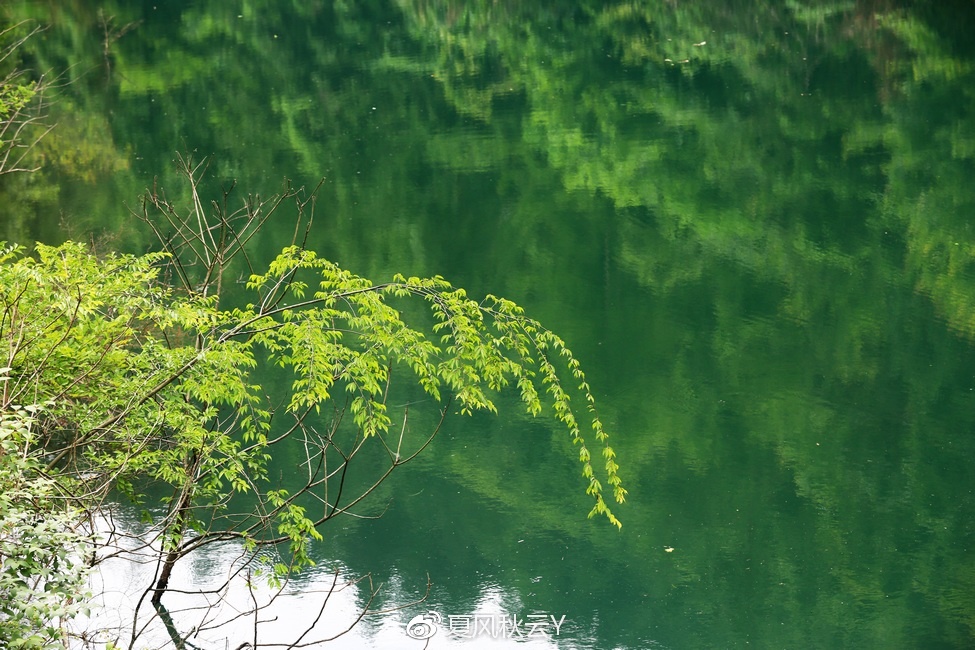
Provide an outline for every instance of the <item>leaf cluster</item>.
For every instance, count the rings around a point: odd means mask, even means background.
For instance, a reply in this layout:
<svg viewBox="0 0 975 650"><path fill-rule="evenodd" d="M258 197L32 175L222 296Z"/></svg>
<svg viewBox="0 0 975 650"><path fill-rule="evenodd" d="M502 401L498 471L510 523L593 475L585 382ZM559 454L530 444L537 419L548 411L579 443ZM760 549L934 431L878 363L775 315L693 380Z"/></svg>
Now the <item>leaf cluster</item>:
<svg viewBox="0 0 975 650"><path fill-rule="evenodd" d="M88 569L85 560L91 540L78 527L79 513L73 510L60 492L58 484L45 475L35 456L31 455L35 407L17 407L0 414L0 637L8 648L62 648L66 637L61 623L86 610L86 580ZM0 383L8 380L7 369L0 369Z"/></svg>
<svg viewBox="0 0 975 650"><path fill-rule="evenodd" d="M296 272L312 270L318 277L318 288L309 299L305 297L306 283L292 283L289 290L296 303L279 308L280 322L267 318L266 307L251 305L241 315L245 321L262 322L253 339L268 349L274 362L294 373L290 408L319 407L340 389L352 396L350 409L356 424L366 437L388 432L391 422L384 402L393 367L406 367L422 390L439 401L449 394L464 415L480 410L497 412L493 395L513 385L528 413L538 415L546 404L569 431L587 482L587 493L596 501L589 515L603 514L615 525L621 525L606 504L579 421L571 404L571 391L577 391L591 416L590 427L597 442L601 445L606 479L618 504L624 501L626 492L619 477L612 447L595 409L595 401L580 364L560 338L524 313L521 307L508 300L491 295L477 302L439 276L428 278L397 276L387 283L375 284L305 250L295 247L284 250L264 274L251 276L248 286L264 297L263 306L278 299L284 278L295 278ZM402 313L392 303L396 300L420 299L427 303L433 320L429 335L405 322ZM565 386L557 363L572 382Z"/></svg>
<svg viewBox="0 0 975 650"><path fill-rule="evenodd" d="M246 284L256 300L242 307L220 309L215 295L173 289L160 281L160 271L173 260L168 254L94 256L79 244L70 242L58 247L36 246L36 257L15 246L0 253L0 334L9 370L0 395L4 409L46 398L52 405L43 412L29 453L44 455L47 470L66 485L85 477L75 503L88 511L116 489L137 500L151 486L170 488L169 510L162 523L170 552L187 553L204 539L235 537L265 543L289 541L296 565L310 563L305 543L320 536L315 527L344 508L332 501L321 518L309 515L297 497L333 477L324 469L294 493L265 486L271 447L299 432L307 437L313 429L305 420L327 407L337 414L335 422L350 414L355 443L342 454L342 476L351 457L367 441L377 438L391 452L391 469L404 461L388 440L394 435L387 399L395 370L442 404L455 403L464 415L480 410L496 412L495 394L512 386L528 412L538 416L546 406L567 429L578 455L595 514L621 525L609 507L570 394L579 393L603 459L603 476L619 504L625 497L614 454L580 365L561 339L524 314L515 303L490 295L478 303L441 278L397 277L377 285L297 246L286 248L262 273L254 273ZM273 407L255 370L266 360L292 374L290 389L281 408ZM413 326L398 307L419 300L430 308L430 317ZM257 512L227 512L234 495L256 494ZM319 449L338 448L334 431L318 438ZM276 412L291 423L282 434L271 426ZM198 537L183 537L190 528Z"/></svg>

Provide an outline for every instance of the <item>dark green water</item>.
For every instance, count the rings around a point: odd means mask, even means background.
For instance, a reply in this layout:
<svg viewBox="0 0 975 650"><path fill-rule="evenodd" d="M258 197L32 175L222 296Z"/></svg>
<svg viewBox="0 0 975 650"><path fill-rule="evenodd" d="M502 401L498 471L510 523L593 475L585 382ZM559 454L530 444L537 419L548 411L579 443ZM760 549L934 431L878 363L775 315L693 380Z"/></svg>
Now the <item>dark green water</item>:
<svg viewBox="0 0 975 650"><path fill-rule="evenodd" d="M357 645L422 648L401 631L406 620L428 611L465 617L483 608L566 617L544 648L967 648L975 646L975 39L975 6L970 2L577 2L250 2L3 2L4 18L34 17L52 26L30 45L33 67L67 72L40 173L0 179L1 239L52 241L93 232L111 245L141 251L153 243L125 211L152 181L177 190L172 161L178 151L210 159L212 197L234 178L243 192L272 193L286 177L309 186L324 178L310 247L366 277L440 273L475 295L491 292L513 298L562 336L585 364L612 432L631 501L619 510L623 531L585 517L588 507L568 441L553 426L515 414L452 420L423 458L394 478L363 513L383 516L328 528L320 558L387 584L377 602L392 608L433 587L426 603L363 623ZM254 249L267 257L292 237L290 221L267 232ZM451 647L441 632L429 647Z"/></svg>

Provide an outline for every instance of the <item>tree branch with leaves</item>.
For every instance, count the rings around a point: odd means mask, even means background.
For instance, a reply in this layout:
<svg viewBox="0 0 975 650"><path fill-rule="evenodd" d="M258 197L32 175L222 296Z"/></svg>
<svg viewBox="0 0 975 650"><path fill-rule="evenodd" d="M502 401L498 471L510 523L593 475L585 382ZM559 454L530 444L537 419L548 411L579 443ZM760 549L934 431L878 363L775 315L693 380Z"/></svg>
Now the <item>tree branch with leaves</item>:
<svg viewBox="0 0 975 650"><path fill-rule="evenodd" d="M143 595L161 615L175 564L209 544L236 540L251 554L287 545L287 554L265 575L276 584L313 562L308 549L330 519L354 512L394 470L423 452L450 413L496 412L496 395L515 390L528 414L551 413L564 427L577 450L586 491L594 504L589 514L621 525L607 501L623 503L626 494L609 441L581 366L562 340L508 300L489 295L477 302L442 278L395 277L375 283L316 255L302 244L312 221L315 194L289 187L272 198L246 197L241 207L230 211L232 188L205 210L198 188L206 167L181 158L178 164L189 185L189 208L184 211L155 188L144 196L139 216L158 234L164 250L153 254L96 256L77 243L36 247L36 257L13 246L0 257L0 344L9 375L4 383L0 410L44 399L52 403L40 415L38 441L31 450L66 494L84 494L74 505L95 518L111 492L139 501L149 488L170 494L138 549L156 554L158 571ZM290 205L295 211L294 240L261 271L248 254L248 243L272 216ZM416 437L406 408L397 417L389 398L406 385L440 404L429 431ZM354 461L377 447L387 460L366 483L347 480ZM267 472L272 453L295 458L304 479L285 485ZM243 267L247 276L245 296L227 297L227 275ZM579 399L604 463L596 464L573 399ZM270 378L286 377L287 389L271 395ZM134 616L130 646L138 635L139 605Z"/></svg>

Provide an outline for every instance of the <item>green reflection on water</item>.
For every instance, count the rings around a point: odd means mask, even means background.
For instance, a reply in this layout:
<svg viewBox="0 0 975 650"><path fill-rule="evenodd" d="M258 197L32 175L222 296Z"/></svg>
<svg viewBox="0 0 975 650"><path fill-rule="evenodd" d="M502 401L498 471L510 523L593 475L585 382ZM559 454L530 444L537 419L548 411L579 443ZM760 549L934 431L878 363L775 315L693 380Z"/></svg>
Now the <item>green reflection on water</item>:
<svg viewBox="0 0 975 650"><path fill-rule="evenodd" d="M53 22L26 60L39 67L73 71L58 109L69 117L46 145L44 172L2 180L3 205L16 207L3 238L56 240L67 235L58 221L119 234L113 244L141 250L151 240L131 225L123 207L158 174L160 186L176 187L170 161L177 150L212 156L213 196L232 178L246 191L273 191L284 176L308 185L326 177L311 247L366 276L440 273L477 294L489 291L513 297L566 338L588 366L632 492L621 535L585 520L572 453L560 435L526 418L455 420L422 461L388 484L375 505L384 517L331 531L327 549L355 571L384 571L420 586L430 572L443 613L465 614L486 585L496 585L528 606L569 616L577 639L601 647L893 647L970 647L975 636L975 556L971 551L975 302L975 189L973 7L926 3L879 9L874 4L582 2L556 9L531 3L402 2L285 7L270 2L174 8L106 1L100 14L82 3L8 2L4 12ZM289 223L254 244L267 257L291 237ZM134 27L104 48L106 36L132 23Z"/></svg>

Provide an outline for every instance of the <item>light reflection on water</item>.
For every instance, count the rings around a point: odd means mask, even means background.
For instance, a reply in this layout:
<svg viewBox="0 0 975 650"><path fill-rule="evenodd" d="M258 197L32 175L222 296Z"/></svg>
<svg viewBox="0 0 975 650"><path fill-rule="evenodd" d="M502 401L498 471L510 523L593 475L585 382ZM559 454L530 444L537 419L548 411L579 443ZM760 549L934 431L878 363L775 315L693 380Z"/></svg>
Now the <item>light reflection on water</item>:
<svg viewBox="0 0 975 650"><path fill-rule="evenodd" d="M571 625L560 612L524 612L519 593L487 580L479 586L479 598L470 612L458 612L436 598L436 588L421 603L394 570L386 583L373 583L368 575L356 577L341 563L327 559L276 589L252 574L259 567L269 567L279 559L265 552L254 558L237 542L220 542L203 547L175 566L163 603L190 647L210 650L237 649L256 642L261 647L319 647L325 643L330 648L517 648L527 650L593 647L583 638L566 644L558 635ZM92 593L98 594L89 617L76 619L74 628L96 643L112 642L127 648L135 630L135 648L147 650L173 647L170 635L149 601L148 589L154 581L158 564L154 552L138 548L126 533L137 532L140 537L148 537L145 527L123 514L112 526L106 521L99 522L103 535L114 529L113 542L121 553L98 564L90 579ZM438 623L423 634L410 624L421 619ZM379 599L393 606L376 606ZM413 639L406 631L414 628Z"/></svg>

